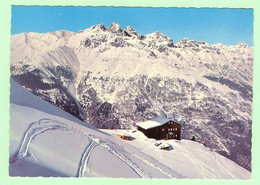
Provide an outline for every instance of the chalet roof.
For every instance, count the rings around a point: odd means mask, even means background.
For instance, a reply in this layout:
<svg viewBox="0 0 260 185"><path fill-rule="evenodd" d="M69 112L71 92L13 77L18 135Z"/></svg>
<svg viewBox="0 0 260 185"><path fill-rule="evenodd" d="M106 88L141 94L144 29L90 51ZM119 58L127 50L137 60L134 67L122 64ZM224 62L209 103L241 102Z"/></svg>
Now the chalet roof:
<svg viewBox="0 0 260 185"><path fill-rule="evenodd" d="M169 119L165 117L158 116L150 120L144 121L146 122L141 122L137 123L137 127L138 126L142 128L147 130L148 129L149 129L161 126L170 121L173 121L179 124L181 124L177 121L172 119Z"/></svg>

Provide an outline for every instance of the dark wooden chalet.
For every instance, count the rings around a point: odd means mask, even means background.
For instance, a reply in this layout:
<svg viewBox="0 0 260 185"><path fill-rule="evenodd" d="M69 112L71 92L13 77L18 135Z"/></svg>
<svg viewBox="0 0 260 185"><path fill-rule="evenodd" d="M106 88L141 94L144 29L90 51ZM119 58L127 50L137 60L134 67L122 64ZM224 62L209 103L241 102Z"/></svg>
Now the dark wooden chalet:
<svg viewBox="0 0 260 185"><path fill-rule="evenodd" d="M179 122L163 117L155 117L154 119L143 122L137 123L138 129L138 130L142 132L149 138L153 138L157 140L164 139L175 139L180 140L181 138L181 125Z"/></svg>

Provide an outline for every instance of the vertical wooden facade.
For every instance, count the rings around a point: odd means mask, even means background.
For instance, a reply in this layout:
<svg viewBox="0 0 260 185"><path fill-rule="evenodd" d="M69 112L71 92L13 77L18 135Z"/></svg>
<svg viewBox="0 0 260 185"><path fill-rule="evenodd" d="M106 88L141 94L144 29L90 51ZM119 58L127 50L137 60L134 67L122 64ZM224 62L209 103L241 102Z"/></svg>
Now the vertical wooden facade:
<svg viewBox="0 0 260 185"><path fill-rule="evenodd" d="M157 140L164 139L175 139L180 140L181 138L181 124L178 123L171 120L160 126L148 129L145 129L139 126L138 125L138 130L142 132L149 138L153 138Z"/></svg>

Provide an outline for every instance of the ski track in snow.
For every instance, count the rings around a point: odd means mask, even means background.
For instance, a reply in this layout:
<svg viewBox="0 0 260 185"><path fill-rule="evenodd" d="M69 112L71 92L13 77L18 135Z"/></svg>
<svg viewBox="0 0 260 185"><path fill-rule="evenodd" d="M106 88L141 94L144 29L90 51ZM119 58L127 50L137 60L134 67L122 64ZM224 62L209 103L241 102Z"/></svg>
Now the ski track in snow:
<svg viewBox="0 0 260 185"><path fill-rule="evenodd" d="M124 156L124 155L117 151L113 149L108 145L106 143L102 143L101 146L108 150L110 152L114 155L120 159L126 164L132 168L141 178L151 178L150 175L145 172L135 164L129 159Z"/></svg>
<svg viewBox="0 0 260 185"><path fill-rule="evenodd" d="M9 159L9 163L11 164L15 162L19 159L21 159L28 155L28 150L32 140L38 135L47 131L50 130L61 129L70 130L72 129L68 127L64 124L58 121L53 120L44 118L45 119L41 119L37 122L34 122L30 124L24 135L20 146L18 150L14 156Z"/></svg>
<svg viewBox="0 0 260 185"><path fill-rule="evenodd" d="M216 179L219 178L221 178L218 174L213 172L209 170L208 169L206 165L198 160L196 160L196 157L190 152L186 149L183 148L176 145L175 147L177 146L185 156L188 160L190 160L192 164L196 170L203 178L207 178L212 177ZM192 147L191 145L190 147Z"/></svg>
<svg viewBox="0 0 260 185"><path fill-rule="evenodd" d="M217 154L215 153L214 152L215 160L220 169L226 173L230 178L237 179L233 174L229 171L221 164L219 162L217 158Z"/></svg>
<svg viewBox="0 0 260 185"><path fill-rule="evenodd" d="M31 143L32 140L38 135L51 130L59 129L67 131L75 130L67 125L58 121L50 119L44 118L36 122L32 122L28 127L24 134L23 138L19 147L17 151L13 157L10 157L9 162L11 164L15 163L16 161L25 157L29 155L29 147ZM117 158L121 160L131 168L142 178L151 178L150 175L145 172L139 167L129 159L121 153L115 150L110 146L103 141L93 136L89 136L85 133L79 130L79 132L83 133L83 135L89 138L90 142L90 143L86 148L84 151L80 160L79 166L78 168L77 177L84 177L88 170L87 167L90 157L92 152L96 146L101 146L117 157ZM135 156L140 159L142 159L136 155Z"/></svg>
<svg viewBox="0 0 260 185"><path fill-rule="evenodd" d="M94 149L97 145L97 143L92 140L90 140L90 143L86 148L84 152L80 161L79 167L78 169L78 173L77 177L84 177L84 176L87 172L87 165L89 161L90 157L91 154Z"/></svg>
<svg viewBox="0 0 260 185"><path fill-rule="evenodd" d="M28 127L24 134L23 138L19 147L17 151L13 157L10 157L9 162L11 164L16 162L16 161L32 154L29 153L29 148L32 141L36 136L43 133L47 131L58 129L67 131L76 130L89 139L90 143L86 147L81 157L78 168L77 173L77 177L83 177L87 174L88 170L88 163L92 152L97 146L101 146L122 161L132 169L134 170L137 175L142 178L150 178L152 177L148 174L130 159L123 154L119 152L112 147L104 141L92 135L89 135L77 129L75 129L65 124L58 121L44 118L36 122L32 122ZM216 179L221 178L218 173L211 171L209 166L198 160L196 158L191 152L184 148L177 145L175 147L179 148L179 149L191 163L199 174L204 178L212 177ZM170 178L176 179L176 177L169 173L165 170L157 166L146 159L138 155L127 149L125 151L148 165L164 174ZM215 153L215 160L220 169L231 178L236 179L236 178L232 173L225 169L223 165L219 163L217 159L217 155ZM186 178L179 174L180 173L175 172L177 176L178 174L182 178ZM113 145L118 146L114 142Z"/></svg>
<svg viewBox="0 0 260 185"><path fill-rule="evenodd" d="M175 177L166 171L155 165L144 158L141 157L135 154L128 150L127 151L136 157L150 166L156 169L164 174L169 177L173 179L176 179L176 177ZM176 172L175 173L177 174L183 178L185 177L180 174Z"/></svg>

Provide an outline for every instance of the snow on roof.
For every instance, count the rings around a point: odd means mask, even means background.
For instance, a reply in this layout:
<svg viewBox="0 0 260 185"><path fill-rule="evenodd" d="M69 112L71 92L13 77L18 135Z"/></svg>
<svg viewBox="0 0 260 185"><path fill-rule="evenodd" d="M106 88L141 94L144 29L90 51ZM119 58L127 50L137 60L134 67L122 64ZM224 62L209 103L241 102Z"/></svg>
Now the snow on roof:
<svg viewBox="0 0 260 185"><path fill-rule="evenodd" d="M154 128L163 125L160 123L155 121L149 120L148 121L136 123L138 124L136 125L142 128L147 130L148 129Z"/></svg>
<svg viewBox="0 0 260 185"><path fill-rule="evenodd" d="M167 123L165 122L171 121L171 120L165 117L159 116L156 117L150 120L158 122L162 124Z"/></svg>
<svg viewBox="0 0 260 185"><path fill-rule="evenodd" d="M173 121L179 124L181 124L177 121L172 119L165 118L167 117L165 117L158 116L150 120L144 121L146 122L141 122L137 123L137 127L138 126L142 128L148 130L146 129L150 129L153 128L158 127L165 124L166 123L170 121Z"/></svg>
<svg viewBox="0 0 260 185"><path fill-rule="evenodd" d="M120 132L117 132L117 134L123 136L130 137L132 136L128 133L122 131L118 131Z"/></svg>

